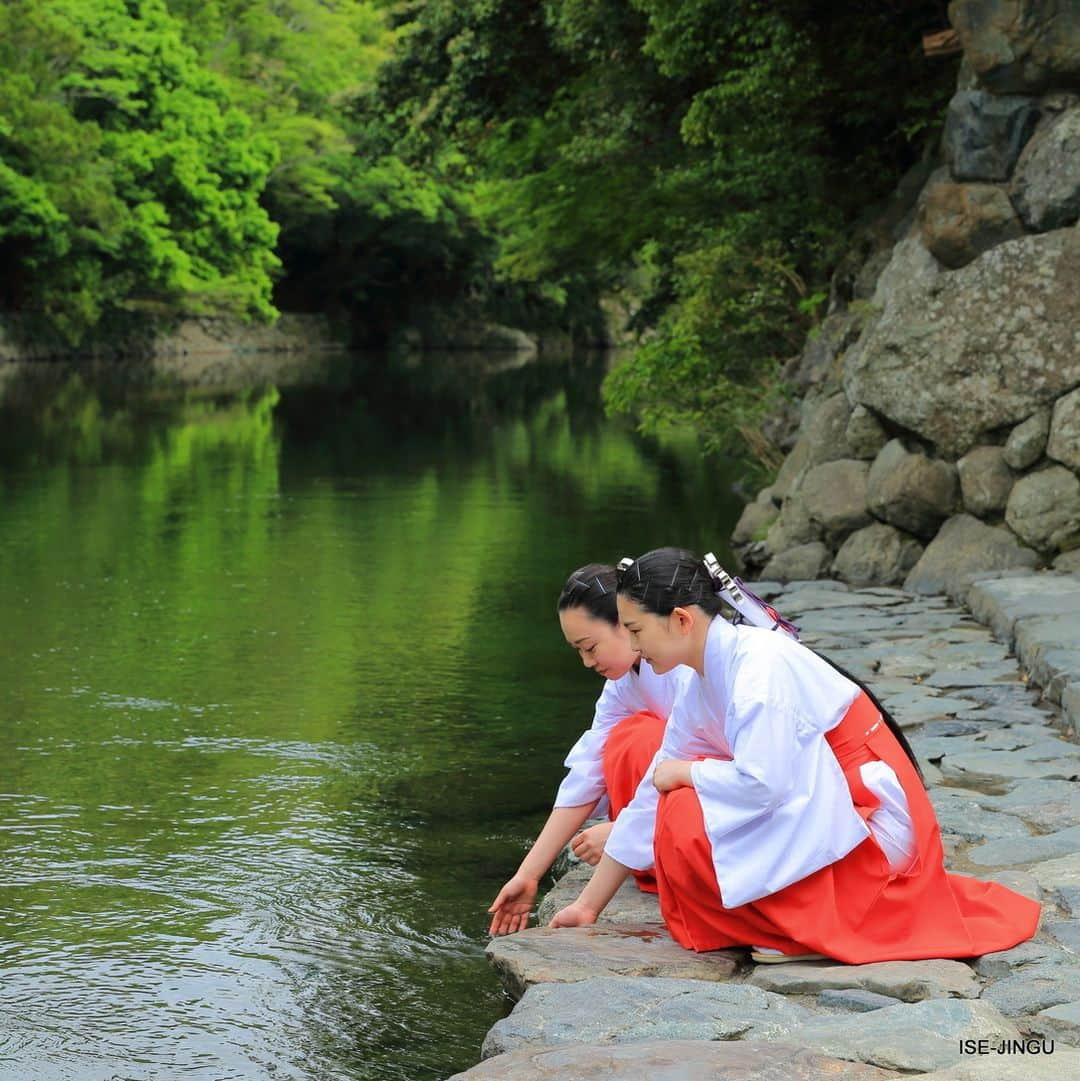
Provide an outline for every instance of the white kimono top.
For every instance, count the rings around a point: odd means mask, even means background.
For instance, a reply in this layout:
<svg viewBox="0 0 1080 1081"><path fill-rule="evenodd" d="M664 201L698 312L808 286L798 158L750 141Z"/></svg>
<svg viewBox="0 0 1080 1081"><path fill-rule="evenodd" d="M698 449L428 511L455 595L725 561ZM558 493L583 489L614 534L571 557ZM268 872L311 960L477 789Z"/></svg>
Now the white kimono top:
<svg viewBox="0 0 1080 1081"><path fill-rule="evenodd" d="M641 870L652 867L655 817L659 794L651 782L655 766L668 759L691 760L700 755L721 756L693 763L690 776L700 801L723 905L730 908L767 896L843 857L865 839L870 832L856 810L846 780L824 734L839 723L861 689L790 637L767 629L732 625L718 615L709 625L704 656L704 679L694 671L671 712L662 745L630 803L618 816L604 850L624 866Z"/></svg>
<svg viewBox="0 0 1080 1081"><path fill-rule="evenodd" d="M657 674L643 658L636 673L633 668L617 680L607 680L597 701L592 725L582 735L570 750L564 764L570 771L561 784L554 802L555 807L579 806L599 800L606 795L602 761L607 739L616 724L630 715L642 711L650 711L666 722L680 689L688 683L693 670L682 665L663 675Z"/></svg>

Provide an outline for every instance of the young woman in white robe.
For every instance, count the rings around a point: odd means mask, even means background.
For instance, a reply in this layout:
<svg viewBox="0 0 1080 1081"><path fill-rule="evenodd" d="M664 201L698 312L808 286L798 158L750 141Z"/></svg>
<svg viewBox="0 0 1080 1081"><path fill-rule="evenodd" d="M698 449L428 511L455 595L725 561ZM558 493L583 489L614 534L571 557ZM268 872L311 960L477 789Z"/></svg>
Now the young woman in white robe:
<svg viewBox="0 0 1080 1081"><path fill-rule="evenodd" d="M629 633L619 622L615 598L616 576L613 566L591 563L573 572L561 592L557 608L561 631L587 667L605 678L591 727L574 744L564 762L569 771L559 787L550 817L514 875L502 888L488 911L492 914L491 935L509 934L526 927L542 878L567 843L572 841L573 852L589 864L598 864L613 823L639 787L643 775L659 747L665 724L679 689L692 675L687 669L674 668L659 676L632 646ZM656 892L655 880L649 871L635 873L640 889ZM580 831L584 821L605 808L611 820Z"/></svg>
<svg viewBox="0 0 1080 1081"><path fill-rule="evenodd" d="M730 624L722 617L708 569L690 552L662 548L639 558L619 573L618 606L621 621L645 660L659 673L687 664L694 673L673 708L663 741L634 798L616 822L597 870L577 901L554 916L552 927L592 924L630 869L654 868L663 918L676 941L697 951L749 945L757 961L823 956L854 964L885 960L975 956L1010 947L1034 935L1041 906L997 884L947 874L937 821L907 742L862 687L811 650L779 632Z"/></svg>

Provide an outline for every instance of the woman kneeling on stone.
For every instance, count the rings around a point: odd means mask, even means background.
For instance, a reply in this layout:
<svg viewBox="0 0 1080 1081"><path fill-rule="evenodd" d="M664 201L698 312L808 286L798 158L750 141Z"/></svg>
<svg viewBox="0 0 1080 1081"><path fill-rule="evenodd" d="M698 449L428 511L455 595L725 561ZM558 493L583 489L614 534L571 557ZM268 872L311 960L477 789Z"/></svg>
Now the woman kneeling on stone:
<svg viewBox="0 0 1080 1081"><path fill-rule="evenodd" d="M558 791L550 817L514 876L503 886L488 912L492 913L491 935L509 934L526 927L541 879L564 846L573 838L573 851L587 863L597 865L612 824L604 823L577 832L607 797L609 817L614 821L635 793L660 744L664 726L679 689L692 675L687 668L672 668L660 676L640 658L619 618L616 605L616 572L609 564L589 564L571 573L556 604L560 625L567 642L577 651L584 665L606 678L591 725L572 748L564 764L570 769ZM638 887L647 892L657 892L652 874L635 871Z"/></svg>
<svg viewBox="0 0 1080 1081"><path fill-rule="evenodd" d="M782 633L726 622L709 569L690 552L665 547L619 565L617 605L620 619L643 658L660 675L685 664L694 671L674 705L660 748L632 799L615 823L596 871L576 902L556 913L551 927L593 924L629 871L654 869L663 919L676 942L698 951L747 945L758 962L826 957L852 964L891 960L975 956L1008 948L1034 936L1040 905L998 884L947 874L938 824L909 747L864 689L808 648Z"/></svg>

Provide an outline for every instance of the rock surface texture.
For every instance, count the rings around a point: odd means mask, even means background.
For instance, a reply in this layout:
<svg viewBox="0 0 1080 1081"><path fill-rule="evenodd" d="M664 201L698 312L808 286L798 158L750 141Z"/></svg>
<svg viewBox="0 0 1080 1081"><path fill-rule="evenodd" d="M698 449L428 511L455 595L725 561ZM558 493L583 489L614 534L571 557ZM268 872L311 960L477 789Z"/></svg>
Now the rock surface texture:
<svg viewBox="0 0 1080 1081"><path fill-rule="evenodd" d="M1010 567L1050 563L1068 570L1080 561L1080 405L1080 139L1080 80L1076 68L1080 37L1080 2L970 0L951 4L954 23L968 48L961 88L950 103L942 146L945 167L925 169L915 211L896 226L895 245L872 256L873 288L850 300L834 280L828 319L784 371L816 374L792 386L801 394L798 432L787 431L780 413L764 429L788 453L766 498L749 508L732 538L738 569L745 574L783 580L833 577L855 585L905 583L918 591L943 588L937 564L947 563L950 578ZM931 543L963 511L999 531L987 547ZM922 549L930 546L918 576L907 577ZM836 274L859 277L863 272L846 265ZM869 461L865 484L855 467ZM893 526L895 535L871 528Z"/></svg>
<svg viewBox="0 0 1080 1081"><path fill-rule="evenodd" d="M1073 287L1080 278L1080 235L1072 228L1000 243L959 270L945 271L914 233L897 246L892 261L880 277L874 302L882 312L845 357L844 386L850 400L871 408L892 422L918 435L944 456L962 456L987 433L1021 421L1080 385L1080 292Z"/></svg>

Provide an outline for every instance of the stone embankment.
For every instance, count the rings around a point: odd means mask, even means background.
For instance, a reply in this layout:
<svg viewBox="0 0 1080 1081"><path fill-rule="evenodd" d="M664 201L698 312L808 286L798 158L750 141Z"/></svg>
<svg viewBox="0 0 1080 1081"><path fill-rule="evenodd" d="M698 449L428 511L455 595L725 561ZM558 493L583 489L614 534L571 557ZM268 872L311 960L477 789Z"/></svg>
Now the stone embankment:
<svg viewBox="0 0 1080 1081"><path fill-rule="evenodd" d="M787 455L774 482L748 506L731 539L743 569L753 576L781 580L834 577L854 585L898 585L919 593L952 592L964 572L1048 566L1072 571L1080 565L1080 194L1080 6L1073 0L952 0L948 13L964 51L955 94L949 104L940 148L904 179L888 212L858 239L833 278L827 317L784 373L799 402L769 419L764 433Z"/></svg>
<svg viewBox="0 0 1080 1081"><path fill-rule="evenodd" d="M456 1081L662 1081L924 1077L929 1081L1050 1081L1080 1074L1080 745L1080 574L1018 572L975 582L966 594L967 607L886 587L855 589L838 582L763 583L754 587L800 625L804 639L869 683L905 729L925 770L952 872L996 880L1043 903L1043 916L1037 938L1005 952L967 960L906 961L851 966L828 962L754 966L745 949L695 954L676 945L664 929L655 899L626 884L595 927L551 930L544 926L554 911L576 895L591 869L571 868L543 901L536 928L492 941L487 954L517 1005L484 1040L483 1061Z"/></svg>

